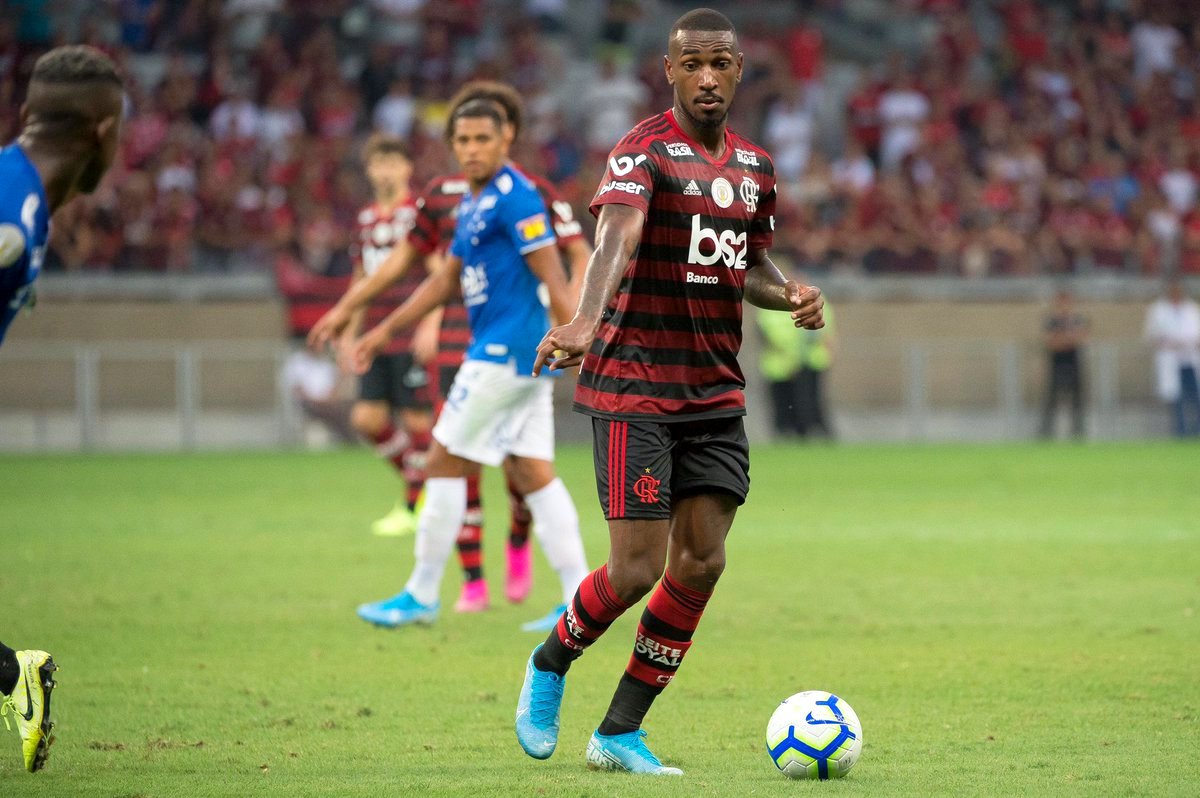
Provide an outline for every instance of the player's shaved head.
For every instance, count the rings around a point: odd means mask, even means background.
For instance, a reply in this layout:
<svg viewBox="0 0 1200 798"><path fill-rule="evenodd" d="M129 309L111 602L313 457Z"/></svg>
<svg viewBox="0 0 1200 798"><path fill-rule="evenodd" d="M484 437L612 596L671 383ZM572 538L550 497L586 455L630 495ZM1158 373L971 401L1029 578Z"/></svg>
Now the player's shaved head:
<svg viewBox="0 0 1200 798"><path fill-rule="evenodd" d="M52 49L36 61L30 80L26 103L30 115L37 118L41 124L53 127L68 127L74 124L93 122L121 112L123 84L114 62L98 49L84 45L74 45Z"/></svg>
<svg viewBox="0 0 1200 798"><path fill-rule="evenodd" d="M668 43L669 51L675 50L680 46L681 38L678 34L682 32L693 33L728 33L730 38L733 49L736 49L736 30L731 20L720 12L709 8L699 8L685 13L676 20L669 33Z"/></svg>
<svg viewBox="0 0 1200 798"><path fill-rule="evenodd" d="M29 151L53 152L58 160L68 159L75 162L74 175L60 197L68 199L77 191L87 193L93 191L115 158L120 132L123 103L123 82L113 61L100 51L88 46L74 45L56 48L41 56L35 63L24 104L21 109L22 131L19 142Z"/></svg>
<svg viewBox="0 0 1200 798"><path fill-rule="evenodd" d="M514 130L514 136L519 134L523 121L523 102L516 89L505 83L488 80L475 80L464 84L450 101L451 115L462 105L473 100L483 100L492 102L499 106Z"/></svg>

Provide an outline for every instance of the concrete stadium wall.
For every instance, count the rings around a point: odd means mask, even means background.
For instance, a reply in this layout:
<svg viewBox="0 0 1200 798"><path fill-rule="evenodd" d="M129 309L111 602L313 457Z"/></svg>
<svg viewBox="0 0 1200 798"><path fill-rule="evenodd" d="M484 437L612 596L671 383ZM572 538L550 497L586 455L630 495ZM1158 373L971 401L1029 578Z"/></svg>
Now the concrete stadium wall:
<svg viewBox="0 0 1200 798"><path fill-rule="evenodd" d="M69 441L72 437L57 427L72 423L80 377L77 359L80 346L95 347L103 354L95 376L98 415L125 421L100 444L119 446L127 430L136 434L159 426L174 429L169 419L180 403L178 348L201 347L196 403L205 413L273 413L279 404L277 365L285 349L285 306L275 298L84 298L67 294L44 299L32 314L20 317L0 353L0 428L30 413L51 430L41 438ZM1046 304L1040 297L926 299L910 296L860 295L839 300L836 288L826 291L837 312L838 352L827 390L840 437L848 440L1028 438L1035 427L1046 373L1040 339ZM1107 421L1093 423L1094 433L1106 438L1162 434L1156 420L1163 413L1152 400L1149 353L1139 339L1146 302L1087 298L1078 307L1092 320L1093 336L1089 357L1092 404L1108 405ZM757 368L758 338L752 326L754 309L748 308L742 364L750 382L748 430L755 440L769 437L769 410ZM588 422L569 411L570 381L558 385L560 438L586 441ZM224 445L199 431L197 445ZM0 449L13 445L0 429ZM33 441L33 431L15 437Z"/></svg>

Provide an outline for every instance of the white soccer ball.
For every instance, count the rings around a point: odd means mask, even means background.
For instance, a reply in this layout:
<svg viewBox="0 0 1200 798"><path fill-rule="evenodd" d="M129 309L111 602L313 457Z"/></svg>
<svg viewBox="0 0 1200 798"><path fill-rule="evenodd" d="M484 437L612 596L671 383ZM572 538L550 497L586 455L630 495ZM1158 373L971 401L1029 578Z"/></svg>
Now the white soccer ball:
<svg viewBox="0 0 1200 798"><path fill-rule="evenodd" d="M829 779L845 776L855 764L862 750L862 728L856 713L843 699L825 691L805 691L787 698L776 708L769 721L766 733L766 746L768 754L777 768L791 778Z"/></svg>

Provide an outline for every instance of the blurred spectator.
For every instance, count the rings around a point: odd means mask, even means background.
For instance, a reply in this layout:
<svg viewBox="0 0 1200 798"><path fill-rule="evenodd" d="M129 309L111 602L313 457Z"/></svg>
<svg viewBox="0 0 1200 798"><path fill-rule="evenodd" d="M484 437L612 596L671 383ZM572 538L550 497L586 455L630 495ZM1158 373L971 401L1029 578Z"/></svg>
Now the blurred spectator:
<svg viewBox="0 0 1200 798"><path fill-rule="evenodd" d="M852 88L832 80L829 19L850 25L839 1L778 5L770 17L745 10L737 20L747 63L733 122L738 130L767 144L779 173L780 213L804 233L777 235L788 256L812 267L982 277L1007 274L1083 274L1095 269L1146 274L1200 274L1200 28L1189 5L1151 0L1088 0L1051 4L1028 1L905 0L889 12L921 35L910 38L861 29L871 47L910 43L880 65L866 59ZM321 205L339 225L356 185L338 175L360 136L380 128L406 137L417 161L418 181L451 167L442 135L448 95L468 76L499 77L517 85L526 96L529 134L522 160L564 181L581 217L610 147L647 111L668 108L673 98L662 74L661 16L640 0L609 0L591 20L573 20L565 0L110 0L22 0L0 18L0 137L15 131L20 87L33 60L53 35L106 48L129 72L128 116L119 165L150 181L149 208L170 220L173 244L146 240L143 210L130 216L129 247L116 191L86 203L79 240L56 237L60 260L81 268L268 268L271 252L299 250L303 226ZM138 264L114 264L122 251L138 255ZM836 63L839 77L856 65Z"/></svg>
<svg viewBox="0 0 1200 798"><path fill-rule="evenodd" d="M209 127L216 142L221 145L227 145L233 149L252 149L257 146L262 126L262 112L252 98L251 88L246 80L230 81L227 94L217 105L213 111L209 121Z"/></svg>
<svg viewBox="0 0 1200 798"><path fill-rule="evenodd" d="M625 135L643 114L648 92L642 84L620 68L614 56L608 55L600 60L598 75L589 82L584 94L587 144L594 154L606 156L619 139Z"/></svg>
<svg viewBox="0 0 1200 798"><path fill-rule="evenodd" d="M1170 72L1174 66L1177 51L1183 41L1183 37L1177 29L1170 24L1166 13L1159 2L1150 3L1149 17L1135 24L1130 33L1130 42L1132 46L1134 77L1140 82L1144 82L1156 74Z"/></svg>
<svg viewBox="0 0 1200 798"><path fill-rule="evenodd" d="M412 133L417 113L417 104L412 92L411 81L407 78L396 78L390 84L386 93L373 108L372 119L375 130L406 138Z"/></svg>
<svg viewBox="0 0 1200 798"><path fill-rule="evenodd" d="M1071 433L1076 439L1084 436L1084 406L1081 350L1088 334L1089 324L1086 318L1077 312L1071 292L1061 287L1055 295L1050 312L1043 325L1043 340L1048 358L1047 384L1039 433L1042 438L1054 438L1054 424L1060 401L1064 398L1068 401L1071 413Z"/></svg>
<svg viewBox="0 0 1200 798"><path fill-rule="evenodd" d="M917 86L911 70L902 67L891 86L881 93L879 104L879 114L882 125L880 148L880 160L884 169L894 169L907 156L917 149L921 141L921 128L930 115L930 104L928 98Z"/></svg>
<svg viewBox="0 0 1200 798"><path fill-rule="evenodd" d="M774 162L778 181L791 182L798 180L804 171L810 154L814 132L814 121L808 100L806 84L794 80L782 96L772 103L767 112L764 124L764 143Z"/></svg>
<svg viewBox="0 0 1200 798"><path fill-rule="evenodd" d="M300 88L291 81L279 83L272 89L265 106L262 110L260 118L260 144L268 150L274 150L305 131L305 120L298 108L301 97Z"/></svg>
<svg viewBox="0 0 1200 798"><path fill-rule="evenodd" d="M1155 350L1154 360L1157 396L1170 406L1173 435L1179 437L1200 435L1200 389L1196 377L1200 369L1200 306L1186 295L1182 280L1173 277L1167 285L1165 295L1152 304L1146 316L1144 334L1147 341Z"/></svg>

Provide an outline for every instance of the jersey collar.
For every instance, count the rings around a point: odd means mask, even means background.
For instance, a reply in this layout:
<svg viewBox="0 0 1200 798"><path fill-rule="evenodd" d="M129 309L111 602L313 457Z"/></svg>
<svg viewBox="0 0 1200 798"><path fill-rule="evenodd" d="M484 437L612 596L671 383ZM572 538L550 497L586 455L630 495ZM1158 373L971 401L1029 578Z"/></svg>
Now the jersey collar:
<svg viewBox="0 0 1200 798"><path fill-rule="evenodd" d="M725 151L720 159L714 159L703 145L696 141L687 134L678 123L674 115L674 109L670 108L665 113L671 126L679 135L692 144L695 151L702 157L714 166L722 167L727 163L733 152L733 143L731 133L727 124L724 131L725 137Z"/></svg>

